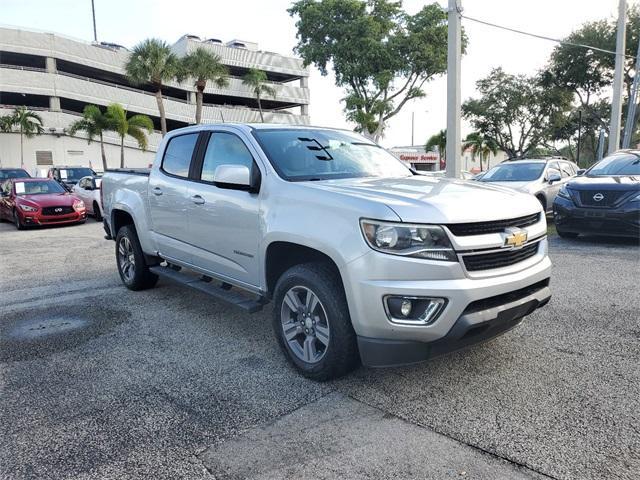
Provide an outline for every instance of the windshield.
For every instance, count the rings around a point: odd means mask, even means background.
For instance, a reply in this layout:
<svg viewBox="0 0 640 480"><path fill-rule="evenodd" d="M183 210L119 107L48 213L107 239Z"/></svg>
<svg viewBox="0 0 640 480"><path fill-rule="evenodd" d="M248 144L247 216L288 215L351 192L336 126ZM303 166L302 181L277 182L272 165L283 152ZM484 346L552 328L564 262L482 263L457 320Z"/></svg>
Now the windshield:
<svg viewBox="0 0 640 480"><path fill-rule="evenodd" d="M64 193L67 191L59 184L52 180L43 180L41 181L15 182L15 189L16 195L28 195L49 194Z"/></svg>
<svg viewBox="0 0 640 480"><path fill-rule="evenodd" d="M274 167L283 178L293 181L364 177L406 177L412 175L411 171L387 151L356 134L348 132L316 129L278 129L276 130L255 130L254 134L262 146Z"/></svg>
<svg viewBox="0 0 640 480"><path fill-rule="evenodd" d="M515 182L532 181L538 179L541 175L544 169L545 165L544 163L533 163L513 162L499 165L486 172L479 180L482 182Z"/></svg>
<svg viewBox="0 0 640 480"><path fill-rule="evenodd" d="M87 176L91 176L95 173L89 168L62 168L59 170L60 180L65 181L73 181L77 182L79 180L83 177Z"/></svg>
<svg viewBox="0 0 640 480"><path fill-rule="evenodd" d="M623 175L640 176L640 156L633 154L623 153L621 154L615 154L605 158L591 168L587 173L588 176L608 176Z"/></svg>
<svg viewBox="0 0 640 480"><path fill-rule="evenodd" d="M0 170L0 180L4 180L10 178L29 178L30 176L25 170L21 169L2 169L4 170Z"/></svg>

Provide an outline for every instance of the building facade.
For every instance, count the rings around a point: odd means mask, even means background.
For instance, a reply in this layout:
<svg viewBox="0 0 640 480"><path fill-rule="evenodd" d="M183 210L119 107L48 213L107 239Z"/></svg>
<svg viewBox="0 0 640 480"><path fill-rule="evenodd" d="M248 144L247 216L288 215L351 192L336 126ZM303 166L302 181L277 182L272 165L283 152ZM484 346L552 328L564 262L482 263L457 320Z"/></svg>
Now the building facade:
<svg viewBox="0 0 640 480"><path fill-rule="evenodd" d="M389 152L408 165L419 171L438 171L445 167L440 162L440 157L438 152L426 152L424 146L397 146L389 149Z"/></svg>
<svg viewBox="0 0 640 480"><path fill-rule="evenodd" d="M102 169L99 143L89 144L80 132L75 138L67 134L68 125L79 118L86 104L94 104L103 107L118 102L131 114L145 114L153 120L156 130L149 136L149 149L142 153L131 138L125 140L125 161L127 167L145 167L150 163L161 139L159 132L160 124L154 90L151 85L134 85L127 79L124 68L130 53L126 48L113 44L84 42L56 34L0 27L0 115L9 114L14 107L23 105L39 114L43 119L45 134L24 140L23 149L24 167L33 174L52 165L82 165ZM171 48L180 57L201 46L218 55L229 70L229 86L222 88L209 84L204 93L203 122L259 122L260 118L254 93L242 83L242 77L251 67L263 70L276 93L275 97L261 99L266 122L301 124L309 124L309 103L308 72L300 59L259 50L257 44L240 40L222 41L215 39L202 40L192 35L184 35ZM168 82L163 91L168 130L195 123L195 90L191 79L181 83ZM0 167L20 167L20 134L14 133L0 133ZM105 137L108 167L118 167L120 162L120 138L110 131Z"/></svg>

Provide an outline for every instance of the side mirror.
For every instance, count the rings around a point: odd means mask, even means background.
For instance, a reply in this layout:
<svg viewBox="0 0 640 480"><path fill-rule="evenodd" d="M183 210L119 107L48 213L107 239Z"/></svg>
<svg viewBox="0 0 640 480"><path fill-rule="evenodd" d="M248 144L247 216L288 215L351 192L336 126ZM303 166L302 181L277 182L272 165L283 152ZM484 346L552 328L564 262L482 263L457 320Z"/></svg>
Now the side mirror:
<svg viewBox="0 0 640 480"><path fill-rule="evenodd" d="M215 169L213 182L217 187L224 188L242 190L251 190L251 173L249 168L243 165L220 165Z"/></svg>
<svg viewBox="0 0 640 480"><path fill-rule="evenodd" d="M553 184L553 183L561 180L561 176L559 174L553 173L548 178L548 182L549 184Z"/></svg>
<svg viewBox="0 0 640 480"><path fill-rule="evenodd" d="M578 169L577 171L577 175L580 176L584 175L586 171L586 169Z"/></svg>

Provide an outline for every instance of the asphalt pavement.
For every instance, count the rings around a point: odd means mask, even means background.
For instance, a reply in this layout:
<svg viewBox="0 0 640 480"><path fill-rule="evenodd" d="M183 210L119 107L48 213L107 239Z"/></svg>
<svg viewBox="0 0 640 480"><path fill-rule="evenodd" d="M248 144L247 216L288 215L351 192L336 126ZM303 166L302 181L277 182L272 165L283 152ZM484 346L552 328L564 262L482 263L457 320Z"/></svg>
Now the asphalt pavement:
<svg viewBox="0 0 640 480"><path fill-rule="evenodd" d="M270 308L251 317L205 296L161 281L156 289L132 293L122 286L115 268L114 243L104 240L101 225L90 219L85 225L17 232L11 224L0 223L0 479L126 479L326 478L637 479L640 475L640 249L633 242L591 238L568 241L552 236L549 244L553 263L552 302L528 317L518 328L490 342L413 367L377 370L361 368L337 382L317 383L303 378L288 366L274 340L270 324Z"/></svg>

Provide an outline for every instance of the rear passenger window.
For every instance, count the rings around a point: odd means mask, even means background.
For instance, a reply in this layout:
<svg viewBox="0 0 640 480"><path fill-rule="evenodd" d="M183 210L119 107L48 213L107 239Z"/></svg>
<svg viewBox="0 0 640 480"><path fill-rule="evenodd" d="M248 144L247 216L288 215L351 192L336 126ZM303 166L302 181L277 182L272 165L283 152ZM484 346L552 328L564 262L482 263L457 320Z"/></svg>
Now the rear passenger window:
<svg viewBox="0 0 640 480"><path fill-rule="evenodd" d="M162 170L169 174L186 178L188 177L191 160L198 137L198 133L176 136L170 140L165 150L162 165Z"/></svg>
<svg viewBox="0 0 640 480"><path fill-rule="evenodd" d="M242 140L233 134L218 132L214 132L210 137L204 159L201 176L201 180L209 182L213 181L216 168L221 165L243 165L251 169L253 164L253 157Z"/></svg>
<svg viewBox="0 0 640 480"><path fill-rule="evenodd" d="M575 173L571 165L567 163L561 163L562 178L563 177L570 177L574 175Z"/></svg>

